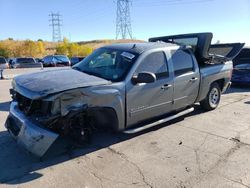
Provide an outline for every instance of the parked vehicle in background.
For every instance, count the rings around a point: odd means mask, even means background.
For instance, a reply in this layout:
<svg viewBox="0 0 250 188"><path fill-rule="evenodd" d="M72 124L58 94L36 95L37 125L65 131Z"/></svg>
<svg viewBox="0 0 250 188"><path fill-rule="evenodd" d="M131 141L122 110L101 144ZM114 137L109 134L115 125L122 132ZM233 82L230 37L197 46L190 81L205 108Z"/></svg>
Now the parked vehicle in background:
<svg viewBox="0 0 250 188"><path fill-rule="evenodd" d="M0 70L9 68L8 62L7 61L4 57L0 57Z"/></svg>
<svg viewBox="0 0 250 188"><path fill-rule="evenodd" d="M135 133L150 127L160 124L194 111L193 105L199 101L204 110L215 110L219 104L222 94L230 85L232 66L232 60L239 52L244 44L239 43L229 44L231 50L227 56L220 55L219 51L224 49L224 45L211 45L212 33L201 33L152 38L149 43L115 44L98 49L71 69L55 69L18 76L13 79L11 92L13 99L5 126L16 139L31 152L39 156L43 155L59 136L68 136L81 144L89 140L90 135L95 129L102 128L111 129L128 133Z"/></svg>
<svg viewBox="0 0 250 188"><path fill-rule="evenodd" d="M43 60L40 58L35 58L36 62L39 63L43 63Z"/></svg>
<svg viewBox="0 0 250 188"><path fill-rule="evenodd" d="M9 69L10 68L15 68L13 66L13 62L14 58L8 58Z"/></svg>
<svg viewBox="0 0 250 188"><path fill-rule="evenodd" d="M12 67L15 68L29 68L42 67L42 64L41 63L37 63L34 58L28 57L22 58L22 57L20 58L15 58L12 63Z"/></svg>
<svg viewBox="0 0 250 188"><path fill-rule="evenodd" d="M74 56L76 57L72 57L70 60L71 62L71 66L73 66L78 63L84 59L86 58L84 57L80 57Z"/></svg>
<svg viewBox="0 0 250 188"><path fill-rule="evenodd" d="M64 55L51 55L44 57L42 61L43 61L44 68L45 67L58 67L67 66L71 66L71 63L68 57Z"/></svg>
<svg viewBox="0 0 250 188"><path fill-rule="evenodd" d="M233 70L232 79L232 83L237 84L243 84L250 85L250 48L244 48L240 53L233 61Z"/></svg>

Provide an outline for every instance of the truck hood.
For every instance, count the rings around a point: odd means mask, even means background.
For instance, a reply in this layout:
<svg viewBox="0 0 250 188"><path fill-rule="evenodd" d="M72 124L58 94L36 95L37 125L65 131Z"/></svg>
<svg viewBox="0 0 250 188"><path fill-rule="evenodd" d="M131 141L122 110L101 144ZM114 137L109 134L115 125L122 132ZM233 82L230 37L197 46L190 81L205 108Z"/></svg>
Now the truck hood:
<svg viewBox="0 0 250 188"><path fill-rule="evenodd" d="M13 79L12 85L14 90L24 96L33 100L41 98L51 94L73 89L78 88L101 85L110 84L110 81L94 76L86 74L70 68L64 69L49 70L28 74L18 76Z"/></svg>

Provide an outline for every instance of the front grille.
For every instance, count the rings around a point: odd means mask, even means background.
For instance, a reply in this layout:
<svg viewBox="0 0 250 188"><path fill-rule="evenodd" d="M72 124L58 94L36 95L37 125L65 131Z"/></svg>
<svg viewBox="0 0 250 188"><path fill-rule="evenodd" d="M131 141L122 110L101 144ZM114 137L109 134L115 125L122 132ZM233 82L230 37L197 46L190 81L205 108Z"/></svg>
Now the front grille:
<svg viewBox="0 0 250 188"><path fill-rule="evenodd" d="M16 93L16 97L15 98L18 104L19 109L27 115L32 115L41 116L48 115L49 113L49 109L51 109L51 102L39 100L32 100L18 93Z"/></svg>
<svg viewBox="0 0 250 188"><path fill-rule="evenodd" d="M25 113L28 114L31 108L32 100L26 97L25 97L22 95L18 93L17 92L15 97L18 104L19 109Z"/></svg>

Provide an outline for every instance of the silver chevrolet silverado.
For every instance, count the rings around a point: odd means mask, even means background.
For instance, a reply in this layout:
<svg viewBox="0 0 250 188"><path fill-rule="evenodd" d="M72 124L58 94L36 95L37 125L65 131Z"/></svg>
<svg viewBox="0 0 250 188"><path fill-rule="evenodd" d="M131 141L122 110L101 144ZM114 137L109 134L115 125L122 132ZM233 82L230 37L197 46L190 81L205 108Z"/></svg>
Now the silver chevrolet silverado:
<svg viewBox="0 0 250 188"><path fill-rule="evenodd" d="M64 68L44 71L18 76L13 79L11 92L13 99L5 126L13 137L30 152L42 157L59 136L68 136L77 142L82 143L87 141L94 130L101 128L111 129L128 133L135 133L158 124L163 123L188 113L194 110L193 105L199 102L205 110L214 110L220 102L221 95L230 85L232 69L232 60L240 51L244 45L240 43L211 45L212 33L198 33L152 38L147 43L115 44L97 49L89 56L71 68Z"/></svg>

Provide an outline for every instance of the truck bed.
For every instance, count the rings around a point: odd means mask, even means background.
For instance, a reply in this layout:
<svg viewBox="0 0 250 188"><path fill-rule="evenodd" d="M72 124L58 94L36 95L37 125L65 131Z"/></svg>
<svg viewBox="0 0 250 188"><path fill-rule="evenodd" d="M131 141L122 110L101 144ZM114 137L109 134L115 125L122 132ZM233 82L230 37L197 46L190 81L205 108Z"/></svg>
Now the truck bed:
<svg viewBox="0 0 250 188"><path fill-rule="evenodd" d="M199 93L197 100L197 102L199 102L205 98L210 88L209 88L211 84L212 83L217 80L221 80L221 89L223 93L228 86L224 84L228 82L231 80L231 77L233 66L232 60L227 62L218 64L207 64L200 67L200 77L201 77Z"/></svg>

